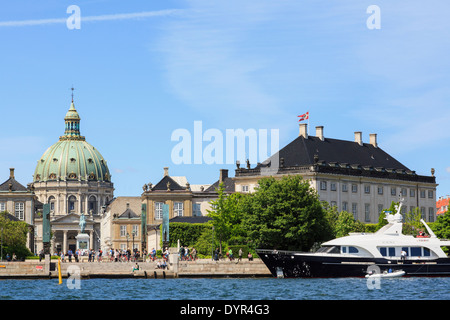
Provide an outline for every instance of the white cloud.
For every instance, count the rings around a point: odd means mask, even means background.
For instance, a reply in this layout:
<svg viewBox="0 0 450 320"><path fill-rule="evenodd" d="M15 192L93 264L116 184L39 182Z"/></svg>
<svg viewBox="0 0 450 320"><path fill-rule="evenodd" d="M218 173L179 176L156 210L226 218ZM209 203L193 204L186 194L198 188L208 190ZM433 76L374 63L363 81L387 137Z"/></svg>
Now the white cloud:
<svg viewBox="0 0 450 320"><path fill-rule="evenodd" d="M152 11L132 13L118 14L105 15L91 16L85 16L81 15L81 22L113 21L118 20L140 19L145 18L163 16L168 16L180 14L184 10L172 9L167 10ZM64 23L65 24L69 15L65 18L37 19L33 20L10 21L6 21L0 22L0 27L22 27L39 25L60 24Z"/></svg>

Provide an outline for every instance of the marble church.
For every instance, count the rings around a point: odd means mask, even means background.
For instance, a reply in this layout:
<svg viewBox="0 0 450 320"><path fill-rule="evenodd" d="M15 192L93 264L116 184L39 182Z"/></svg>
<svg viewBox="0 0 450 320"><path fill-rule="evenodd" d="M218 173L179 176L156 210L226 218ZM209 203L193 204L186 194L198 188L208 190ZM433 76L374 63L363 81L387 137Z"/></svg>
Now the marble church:
<svg viewBox="0 0 450 320"><path fill-rule="evenodd" d="M89 247L95 250L100 249L100 239L102 211L113 198L114 188L106 161L97 149L86 141L85 137L80 134L80 117L74 105L73 98L69 109L64 118L65 128L64 133L57 142L48 148L37 162L33 177L33 188L38 201L43 204L50 204L50 221L52 230L51 247L51 252L76 250L76 237L79 232L79 220L81 215L85 215L86 225L85 231L89 236L90 240ZM42 222L42 216L37 215L35 220L36 246L37 253L43 248L42 237L43 233Z"/></svg>

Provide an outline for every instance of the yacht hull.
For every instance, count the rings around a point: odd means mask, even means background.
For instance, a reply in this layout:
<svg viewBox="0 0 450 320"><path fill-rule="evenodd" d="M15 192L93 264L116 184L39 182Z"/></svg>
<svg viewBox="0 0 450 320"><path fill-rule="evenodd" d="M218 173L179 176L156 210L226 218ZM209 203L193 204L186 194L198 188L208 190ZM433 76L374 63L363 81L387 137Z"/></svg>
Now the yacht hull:
<svg viewBox="0 0 450 320"><path fill-rule="evenodd" d="M258 250L258 254L270 271L272 275L276 277L293 278L321 278L360 277L365 277L371 268L379 268L381 272L389 269L405 271L405 276L441 277L450 276L450 258L439 258L432 260L410 260L404 261L379 258L350 257L312 254L289 251L283 251L275 252L267 250Z"/></svg>

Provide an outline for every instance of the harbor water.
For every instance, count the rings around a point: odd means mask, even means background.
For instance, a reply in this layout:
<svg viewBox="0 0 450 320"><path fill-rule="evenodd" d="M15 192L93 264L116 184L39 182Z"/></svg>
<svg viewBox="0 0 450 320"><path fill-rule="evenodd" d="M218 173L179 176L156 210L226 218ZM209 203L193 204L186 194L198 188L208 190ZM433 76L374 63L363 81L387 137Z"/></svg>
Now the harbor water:
<svg viewBox="0 0 450 320"><path fill-rule="evenodd" d="M381 279L376 283L363 278L308 279L248 278L196 278L152 279L134 278L114 279L97 278L76 280L70 279L63 279L60 285L57 279L22 280L0 280L0 300L254 300L403 300L450 300L450 278L405 278Z"/></svg>

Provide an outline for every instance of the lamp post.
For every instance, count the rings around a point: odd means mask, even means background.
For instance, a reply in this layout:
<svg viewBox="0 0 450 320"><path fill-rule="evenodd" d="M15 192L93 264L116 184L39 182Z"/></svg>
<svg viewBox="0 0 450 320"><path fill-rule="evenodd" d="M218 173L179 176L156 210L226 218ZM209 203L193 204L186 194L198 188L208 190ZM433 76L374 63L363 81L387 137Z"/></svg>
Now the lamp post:
<svg viewBox="0 0 450 320"><path fill-rule="evenodd" d="M126 237L127 241L127 251L129 249L129 245L128 244L129 244L129 240L130 236L128 232L127 231Z"/></svg>

